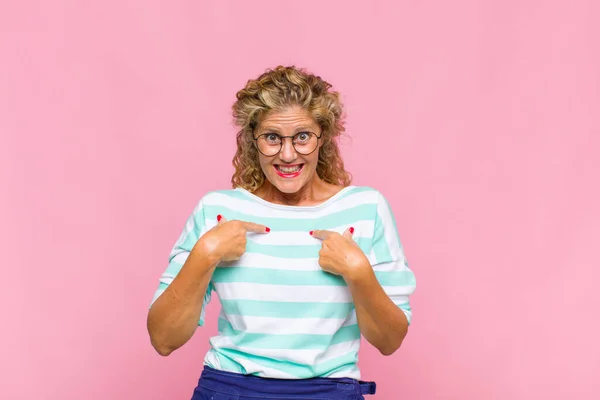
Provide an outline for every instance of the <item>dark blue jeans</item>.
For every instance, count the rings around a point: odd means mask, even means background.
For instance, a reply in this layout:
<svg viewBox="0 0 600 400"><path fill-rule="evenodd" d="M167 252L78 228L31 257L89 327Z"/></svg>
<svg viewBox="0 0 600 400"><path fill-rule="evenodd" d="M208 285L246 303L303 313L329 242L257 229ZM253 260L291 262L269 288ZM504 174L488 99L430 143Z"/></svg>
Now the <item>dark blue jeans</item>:
<svg viewBox="0 0 600 400"><path fill-rule="evenodd" d="M363 394L374 394L376 389L375 382L364 382L346 378L319 378L288 380L280 379L270 379L221 371L205 366L191 400L286 400L290 399L301 400L364 400Z"/></svg>

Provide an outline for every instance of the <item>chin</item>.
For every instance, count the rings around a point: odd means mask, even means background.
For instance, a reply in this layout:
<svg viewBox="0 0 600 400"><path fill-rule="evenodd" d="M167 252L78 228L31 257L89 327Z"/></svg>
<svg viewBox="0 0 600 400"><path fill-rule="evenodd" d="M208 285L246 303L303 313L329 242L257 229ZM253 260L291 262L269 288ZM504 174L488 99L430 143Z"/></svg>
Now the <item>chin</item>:
<svg viewBox="0 0 600 400"><path fill-rule="evenodd" d="M290 181L286 182L282 182L278 177L274 177L276 178L270 181L273 186L282 193L291 194L298 192L304 185L306 183L303 181L298 181L294 182Z"/></svg>

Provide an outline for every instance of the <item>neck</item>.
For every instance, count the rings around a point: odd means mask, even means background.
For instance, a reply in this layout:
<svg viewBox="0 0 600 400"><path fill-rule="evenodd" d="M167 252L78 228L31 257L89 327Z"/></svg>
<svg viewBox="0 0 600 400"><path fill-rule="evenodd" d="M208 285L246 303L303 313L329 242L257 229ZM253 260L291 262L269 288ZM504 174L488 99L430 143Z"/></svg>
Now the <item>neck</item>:
<svg viewBox="0 0 600 400"><path fill-rule="evenodd" d="M317 176L295 193L286 193L282 192L274 186L267 180L254 194L271 203L294 206L305 206L318 204L326 200L337 192L335 186L327 184Z"/></svg>

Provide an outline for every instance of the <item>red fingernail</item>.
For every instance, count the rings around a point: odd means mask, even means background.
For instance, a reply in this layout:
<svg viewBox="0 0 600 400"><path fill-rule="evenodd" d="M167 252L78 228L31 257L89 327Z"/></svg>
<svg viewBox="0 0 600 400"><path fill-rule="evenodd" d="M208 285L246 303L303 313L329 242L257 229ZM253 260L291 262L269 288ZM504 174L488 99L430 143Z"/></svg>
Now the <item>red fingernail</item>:
<svg viewBox="0 0 600 400"><path fill-rule="evenodd" d="M350 227L349 230L352 235L354 232L354 228L352 227Z"/></svg>
<svg viewBox="0 0 600 400"><path fill-rule="evenodd" d="M265 230L267 233L270 232L270 228L268 227L266 227Z"/></svg>
<svg viewBox="0 0 600 400"><path fill-rule="evenodd" d="M222 218L222 216L221 215L217 215L217 220L219 223Z"/></svg>
<svg viewBox="0 0 600 400"><path fill-rule="evenodd" d="M309 234L312 235L313 235L313 231L310 231Z"/></svg>

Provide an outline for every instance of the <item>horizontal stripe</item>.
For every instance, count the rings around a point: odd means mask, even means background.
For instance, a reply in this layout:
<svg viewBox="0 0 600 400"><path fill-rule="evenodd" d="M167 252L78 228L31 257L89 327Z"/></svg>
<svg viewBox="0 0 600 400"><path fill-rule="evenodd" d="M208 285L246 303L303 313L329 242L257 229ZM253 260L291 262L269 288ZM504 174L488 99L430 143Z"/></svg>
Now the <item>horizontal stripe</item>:
<svg viewBox="0 0 600 400"><path fill-rule="evenodd" d="M344 365L327 373L326 377L334 379L337 378L348 378L357 380L361 380L361 374L359 369L356 364L347 364L349 365Z"/></svg>
<svg viewBox="0 0 600 400"><path fill-rule="evenodd" d="M411 287L415 285L415 280L413 272L409 270L405 270L403 271L375 271L375 274L378 281L382 286L406 286Z"/></svg>
<svg viewBox="0 0 600 400"><path fill-rule="evenodd" d="M409 307L409 295L401 295L389 293L392 291L388 290L386 291L387 287L384 287L384 289L390 298L396 305L400 305L404 306L405 305Z"/></svg>
<svg viewBox="0 0 600 400"><path fill-rule="evenodd" d="M373 254L369 259L375 271L390 271L407 270L408 268L405 263L405 259L403 258L399 260L390 262L381 263L377 263Z"/></svg>
<svg viewBox="0 0 600 400"><path fill-rule="evenodd" d="M408 298L415 290L416 285L408 285L390 286L382 285L384 290L387 295L394 299L401 298L406 299L401 302L408 302Z"/></svg>
<svg viewBox="0 0 600 400"><path fill-rule="evenodd" d="M177 275L181 269L183 265L184 264L179 262L175 259L174 259L170 261L162 276L163 277L169 277L174 279Z"/></svg>
<svg viewBox="0 0 600 400"><path fill-rule="evenodd" d="M325 349L331 345L360 339L360 331L357 324L348 326L342 327L333 335L317 334L267 334L249 333L235 330L228 321L219 317L218 324L218 330L221 335L229 337L235 345L251 348L272 349Z"/></svg>
<svg viewBox="0 0 600 400"><path fill-rule="evenodd" d="M304 302L277 302L246 300L222 300L221 303L223 309L227 315L238 315L259 316L281 318L347 318L354 308L353 303L326 303Z"/></svg>
<svg viewBox="0 0 600 400"><path fill-rule="evenodd" d="M401 256L402 250L402 244L400 240L395 217L388 201L380 194L379 199L377 212L378 218L383 224L386 240L388 243L393 258L398 260Z"/></svg>
<svg viewBox="0 0 600 400"><path fill-rule="evenodd" d="M228 267L224 267L215 269L211 280L215 283L243 282L250 283L256 283L274 285L307 285L316 286L320 285L331 286L347 286L342 277L328 273L321 269L308 271L291 271L278 269L262 268Z"/></svg>
<svg viewBox="0 0 600 400"><path fill-rule="evenodd" d="M269 234L249 234L248 239L257 244L262 245L290 246L297 245L310 245L321 244L321 240L314 237L309 234L310 231L277 231L272 229ZM352 236L355 241L359 239L366 243L371 244L374 224L374 220L364 220L355 222L351 225L355 230ZM350 226L345 225L337 227L328 230L342 235Z"/></svg>
<svg viewBox="0 0 600 400"><path fill-rule="evenodd" d="M284 320L278 318L234 315L221 315L222 318L228 319L231 324L235 329L251 333L258 333L299 334L328 334L333 335L340 327L357 324L356 312L352 312L350 316L346 318L328 318L324 319L318 318L303 318L299 319L287 318Z"/></svg>
<svg viewBox="0 0 600 400"><path fill-rule="evenodd" d="M331 345L326 348L297 349L258 348L241 346L234 343L231 337L227 336L218 336L210 339L212 347L219 348L223 348L251 354L257 357L273 360L280 362L291 362L297 364L314 365L328 361L350 352L357 352L361 344L360 338L355 340L347 341Z"/></svg>
<svg viewBox="0 0 600 400"><path fill-rule="evenodd" d="M260 244L251 238L247 238L246 247L246 253L257 253L269 256L283 259L312 258L318 258L322 245L322 240L315 238L311 239L314 244L306 245L291 245L269 244ZM367 238L355 238L354 240L363 251L365 252L369 251L371 244L371 239ZM274 240L271 238L263 238L263 243ZM265 234L260 235L264 237L269 236Z"/></svg>
<svg viewBox="0 0 600 400"><path fill-rule="evenodd" d="M171 263L177 264L180 268L184 264L189 256L190 252L186 251L180 251L178 252L173 254L173 255L170 260L170 264Z"/></svg>
<svg viewBox="0 0 600 400"><path fill-rule="evenodd" d="M409 302L398 302L394 301L394 305L395 303L396 305L404 310L411 311L411 307Z"/></svg>
<svg viewBox="0 0 600 400"><path fill-rule="evenodd" d="M271 245L259 244L248 238L246 245L246 252L251 253L258 253L280 258L318 258L322 246L321 244L307 245Z"/></svg>
<svg viewBox="0 0 600 400"><path fill-rule="evenodd" d="M270 270L284 270L307 271L321 271L322 269L318 263L318 259L314 258L300 258L294 259L288 258L283 260L279 258L258 253L244 253L239 260L232 262L222 262L217 270L221 268L239 267L248 268L257 268L261 269L268 265Z"/></svg>
<svg viewBox="0 0 600 400"><path fill-rule="evenodd" d="M252 354L232 349L219 347L216 351L232 359L234 359L243 365L246 360L254 364L266 367L267 368L279 370L286 374L295 376L300 379L315 377L325 376L332 371L346 367L351 367L357 364L358 358L358 352L352 351L342 355L317 364L306 364L287 362L282 362L274 360L270 358L256 356Z"/></svg>
<svg viewBox="0 0 600 400"><path fill-rule="evenodd" d="M222 353L218 353L214 349L210 349L205 358L205 363L214 368L225 371L247 375L251 375L279 379L297 379L297 377L285 373L280 370L258 365L247 359L232 359Z"/></svg>
<svg viewBox="0 0 600 400"><path fill-rule="evenodd" d="M377 217L375 224L372 248L375 254L376 263L388 262L401 260L405 261L402 247L396 227L394 216L387 201L380 195L377 210Z"/></svg>
<svg viewBox="0 0 600 400"><path fill-rule="evenodd" d="M303 219L308 218L317 219L328 215L334 213L344 212L355 207L358 204L372 205L373 209L370 219L374 218L376 207L378 203L378 192L372 189L366 188L363 189L355 188L348 191L341 196L330 199L335 201L329 201L317 206L288 206L271 203L267 203L263 200L245 192L234 190L208 193L203 199L203 206L205 209L205 214L207 218L213 218L213 207L222 207L229 210L251 210L251 214L259 218L268 218ZM227 215L223 215L228 219L239 219Z"/></svg>
<svg viewBox="0 0 600 400"><path fill-rule="evenodd" d="M272 230L308 232L317 229L331 229L341 226L350 226L357 221L368 220L374 220L376 211L376 205L372 204L359 204L350 209L333 213L329 213L320 217L310 214L303 218L279 218L267 216L257 216L250 213L252 209L246 209L246 212L242 212L219 205L212 206L204 205L204 212L211 217L220 214L229 220L239 220L258 223L269 226Z"/></svg>
<svg viewBox="0 0 600 400"><path fill-rule="evenodd" d="M352 298L351 294L347 287L325 285L317 286L295 285L280 285L240 282L236 282L220 283L213 281L220 300L228 300L243 299L267 301L291 301L334 302L351 302Z"/></svg>
<svg viewBox="0 0 600 400"><path fill-rule="evenodd" d="M150 306L151 307L159 297L163 294L165 290L168 285L161 283L160 282L159 287L155 292L151 301Z"/></svg>
<svg viewBox="0 0 600 400"><path fill-rule="evenodd" d="M227 267L216 268L213 274L212 281L216 283L241 282L252 283L257 283L269 285L285 285L332 286L348 286L343 278L321 270L313 270L303 271L263 268ZM377 279L382 286L404 286L411 287L415 285L414 274L409 270L404 271L375 271L375 275Z"/></svg>
<svg viewBox="0 0 600 400"><path fill-rule="evenodd" d="M235 361L225 356L214 351L214 349L210 349L207 353L204 359L204 363L210 367L218 370L222 370L234 373L246 374L245 368Z"/></svg>
<svg viewBox="0 0 600 400"><path fill-rule="evenodd" d="M241 256L239 260L232 262L223 262L218 266L223 267L231 267L236 266L248 268L263 268L267 266L271 269L294 270L321 270L317 257L287 258L283 259L275 256L257 253L250 253L246 252ZM400 269L405 270L409 269L402 261L379 264L374 264L372 261L374 271L396 271ZM374 256L368 259L373 260Z"/></svg>

